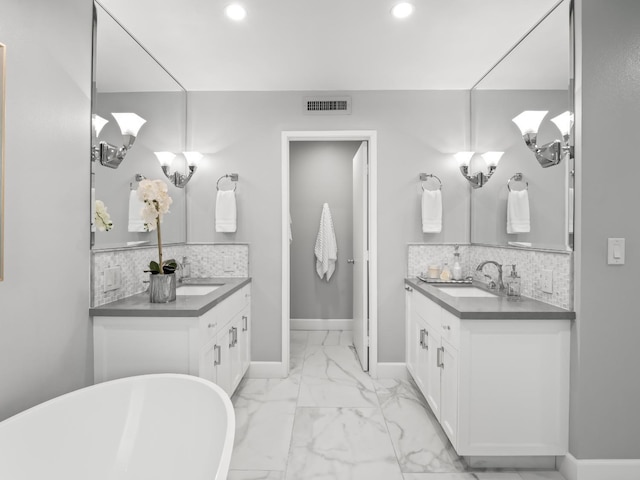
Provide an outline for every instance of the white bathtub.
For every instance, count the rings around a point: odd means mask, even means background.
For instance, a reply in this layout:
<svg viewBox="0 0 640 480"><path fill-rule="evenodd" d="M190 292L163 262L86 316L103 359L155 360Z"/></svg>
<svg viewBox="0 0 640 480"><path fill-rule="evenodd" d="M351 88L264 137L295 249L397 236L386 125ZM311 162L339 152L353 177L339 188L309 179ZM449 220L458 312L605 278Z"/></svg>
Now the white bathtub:
<svg viewBox="0 0 640 480"><path fill-rule="evenodd" d="M226 480L230 461L235 427L233 407L226 393L215 384L194 376L169 374L130 377L98 384L59 397L20 413L0 423L0 480Z"/></svg>

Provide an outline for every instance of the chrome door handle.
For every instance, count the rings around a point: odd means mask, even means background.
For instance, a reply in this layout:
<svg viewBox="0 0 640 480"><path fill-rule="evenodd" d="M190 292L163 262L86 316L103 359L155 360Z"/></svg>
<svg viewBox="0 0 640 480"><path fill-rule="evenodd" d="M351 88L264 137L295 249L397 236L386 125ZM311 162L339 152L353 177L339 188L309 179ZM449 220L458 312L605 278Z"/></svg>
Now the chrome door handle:
<svg viewBox="0 0 640 480"><path fill-rule="evenodd" d="M355 260L353 259L349 259L348 258L347 263L352 264L356 263L355 262Z"/></svg>
<svg viewBox="0 0 640 480"><path fill-rule="evenodd" d="M220 365L221 363L221 347L218 345L214 345L214 366ZM215 356L215 352L217 352L217 357Z"/></svg>
<svg viewBox="0 0 640 480"><path fill-rule="evenodd" d="M248 316L242 316L243 322L243 327L242 331L247 331L248 329Z"/></svg>

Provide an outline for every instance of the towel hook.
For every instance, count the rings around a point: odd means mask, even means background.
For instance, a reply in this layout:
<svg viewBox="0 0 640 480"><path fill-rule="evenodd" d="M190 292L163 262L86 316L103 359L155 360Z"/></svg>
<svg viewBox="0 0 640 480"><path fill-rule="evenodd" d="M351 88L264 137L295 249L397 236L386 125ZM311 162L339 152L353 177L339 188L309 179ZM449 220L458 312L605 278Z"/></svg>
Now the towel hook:
<svg viewBox="0 0 640 480"><path fill-rule="evenodd" d="M443 185L441 180L436 175L432 174L421 173L420 175L420 179L422 183L421 186L423 191L426 190L425 187L424 183L430 179L428 178L432 178L438 181L439 185L437 190L441 190Z"/></svg>
<svg viewBox="0 0 640 480"><path fill-rule="evenodd" d="M512 191L510 184L512 181L517 182L523 182L524 181L525 186L524 190L528 190L528 185L529 187L528 181L523 180L523 174L519 172L515 174L507 181L507 186L509 191Z"/></svg>
<svg viewBox="0 0 640 480"><path fill-rule="evenodd" d="M229 179L230 181L235 182L234 185L233 191L235 191L237 187L237 183L239 178L239 174L235 173L230 173L232 174L226 174L220 177L217 181L216 186L217 190L221 190L220 189L219 185L221 180L225 179Z"/></svg>

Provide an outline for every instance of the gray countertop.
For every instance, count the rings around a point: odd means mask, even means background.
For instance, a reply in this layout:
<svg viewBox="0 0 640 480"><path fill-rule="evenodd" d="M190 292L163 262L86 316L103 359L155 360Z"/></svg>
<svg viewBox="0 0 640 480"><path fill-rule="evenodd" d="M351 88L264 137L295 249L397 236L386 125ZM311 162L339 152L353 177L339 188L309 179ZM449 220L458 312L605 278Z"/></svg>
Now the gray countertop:
<svg viewBox="0 0 640 480"><path fill-rule="evenodd" d="M222 285L212 292L204 295L177 295L176 301L167 303L150 303L148 292L138 294L97 307L90 308L90 316L125 316L148 317L198 317L205 313L220 302L251 282L251 277L236 278L222 277L214 278L191 278L179 285Z"/></svg>
<svg viewBox="0 0 640 480"><path fill-rule="evenodd" d="M424 295L460 319L539 319L543 320L562 319L570 320L575 319L575 312L558 307L526 297L521 297L519 301L511 301L504 295L496 293L496 297L455 297L440 291L436 285L426 283L416 278L406 278L405 283ZM473 284L479 288L484 288L480 285ZM456 285L446 285L455 287ZM458 286L466 286L462 284Z"/></svg>

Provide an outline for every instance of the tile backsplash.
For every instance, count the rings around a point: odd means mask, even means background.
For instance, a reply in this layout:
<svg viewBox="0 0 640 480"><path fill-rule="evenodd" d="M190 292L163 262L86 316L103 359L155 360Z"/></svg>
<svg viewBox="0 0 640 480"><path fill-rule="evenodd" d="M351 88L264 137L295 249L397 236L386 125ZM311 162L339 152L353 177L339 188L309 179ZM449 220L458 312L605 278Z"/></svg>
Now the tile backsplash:
<svg viewBox="0 0 640 480"><path fill-rule="evenodd" d="M571 252L557 252L517 248L474 245L460 245L461 261L464 276L474 276L475 267L484 260L493 260L503 265L503 276L508 275L511 270L510 265L515 264L521 279L521 295L570 310L573 308L573 256ZM438 244L409 244L408 249L408 265L407 272L409 277L414 277L427 271L429 264L441 265L446 262L451 266L453 262L454 245ZM553 277L553 293L546 293L541 290L542 270L551 270ZM493 266L486 266L485 272L495 276L497 272Z"/></svg>
<svg viewBox="0 0 640 480"><path fill-rule="evenodd" d="M138 247L99 251L93 252L93 277L92 281L93 299L93 306L98 306L139 293L144 292L147 288L148 273L144 272L151 260L157 258L157 246ZM174 258L179 261L186 256L191 266L191 277L249 277L249 244L184 244L163 246L163 258ZM121 279L121 288L104 292L105 278L105 270L113 267L119 267Z"/></svg>

